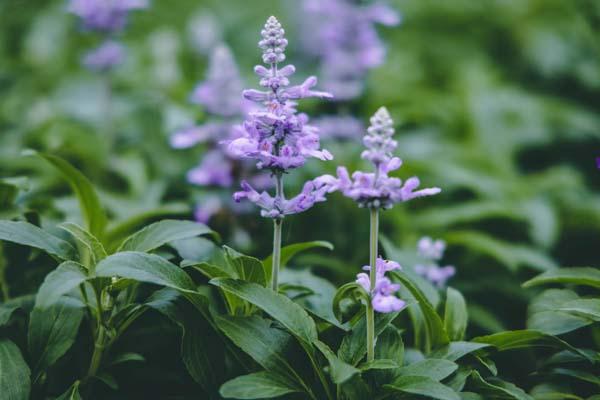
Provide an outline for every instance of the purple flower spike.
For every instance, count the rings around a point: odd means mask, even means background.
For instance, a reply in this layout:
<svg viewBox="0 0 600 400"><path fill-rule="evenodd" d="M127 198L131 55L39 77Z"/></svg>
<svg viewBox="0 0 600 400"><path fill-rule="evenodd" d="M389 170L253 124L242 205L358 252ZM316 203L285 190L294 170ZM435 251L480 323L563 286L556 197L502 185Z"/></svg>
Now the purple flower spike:
<svg viewBox="0 0 600 400"><path fill-rule="evenodd" d="M122 62L125 57L125 48L119 43L108 39L97 48L86 53L83 59L83 64L89 69L93 71L103 72L108 71Z"/></svg>
<svg viewBox="0 0 600 400"><path fill-rule="evenodd" d="M434 195L440 192L440 188L430 188L415 190L420 184L419 179L415 177L410 178L405 182L398 178L390 177L387 173L399 169L403 162L397 157L393 157L392 153L398 144L392 138L394 133L393 122L386 109L382 106L371 119L371 124L363 141L366 148L361 157L373 163L374 172L355 171L350 178L347 168L339 166L337 170L337 177L327 176L329 193L338 190L358 203L359 207L390 209L395 203L404 202L419 197Z"/></svg>
<svg viewBox="0 0 600 400"><path fill-rule="evenodd" d="M447 244L442 240L433 240L429 237L424 237L419 240L417 247L419 255L426 259L430 260L430 263L424 265L420 264L414 267L416 273L426 279L439 288L441 288L445 286L448 279L455 275L456 271L455 267L450 265L442 267L438 265L438 261L442 258Z"/></svg>
<svg viewBox="0 0 600 400"><path fill-rule="evenodd" d="M384 260L379 256L376 261L376 279L373 292L371 291L370 278L367 273L361 273L357 274L356 282L362 286L370 294L372 304L375 311L382 313L396 312L401 310L406 307L406 302L395 296L395 293L400 289L400 285L392 283L389 278L385 277L386 272L401 269L401 267L397 262ZM369 271L370 266L364 266L362 270Z"/></svg>
<svg viewBox="0 0 600 400"><path fill-rule="evenodd" d="M240 135L228 143L227 152L236 158L256 160L258 169L268 169L278 181L290 170L300 167L311 157L323 160L330 160L334 157L326 150L320 148L319 128L308 124L308 115L296 111L296 100L310 97L323 98L332 98L331 94L313 89L317 83L317 77L309 77L300 85L290 86L290 78L295 72L294 65L279 66L285 59L285 50L289 41L283 36L285 32L278 20L272 16L267 21L261 33L261 39L258 44L262 51L262 60L268 67L260 65L255 66L254 71L260 78L259 83L263 90L252 89L243 91L243 97L261 105L260 109L249 112ZM281 192L272 198L267 192L258 193L247 183L242 183L243 190L233 195L237 202L245 198L262 208L261 213L264 217L279 219L286 215L298 213L308 209L318 202L325 201L324 195L331 190L321 179L306 183L301 193L292 199L286 200Z"/></svg>
<svg viewBox="0 0 600 400"><path fill-rule="evenodd" d="M148 7L148 0L70 0L68 11L80 17L84 25L87 29L106 32L116 32L121 30L126 26L128 12L132 10L143 9Z"/></svg>
<svg viewBox="0 0 600 400"><path fill-rule="evenodd" d="M225 117L230 117L236 115L240 115L244 110L243 100L240 95L242 88L242 81L236 64L229 48L223 45L219 45L214 48L211 56L207 74L207 79L203 82L197 85L190 97L191 102L197 104L204 106L209 113Z"/></svg>

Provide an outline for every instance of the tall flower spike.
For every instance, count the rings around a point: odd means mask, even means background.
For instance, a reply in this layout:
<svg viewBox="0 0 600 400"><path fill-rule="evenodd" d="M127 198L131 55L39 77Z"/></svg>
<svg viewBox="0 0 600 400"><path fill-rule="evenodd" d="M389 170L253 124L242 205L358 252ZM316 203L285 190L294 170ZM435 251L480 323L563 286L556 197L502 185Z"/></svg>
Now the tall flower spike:
<svg viewBox="0 0 600 400"><path fill-rule="evenodd" d="M259 193L247 182L242 183L242 190L233 195L236 202L246 198L261 208L261 215L274 220L272 276L271 288L276 291L278 287L278 273L281 256L282 221L285 215L300 213L312 207L315 203L325 201L325 195L329 190L329 183L325 180L318 178L305 184L300 194L288 200L284 197L283 175L289 171L303 165L309 157L325 160L332 160L332 154L320 147L319 129L308 124L308 115L296 112L296 100L309 97L330 98L331 94L311 89L318 83L315 76L308 77L301 85L289 86L290 78L295 72L294 65L287 65L280 68L278 64L285 60L285 50L288 44L284 30L276 18L271 15L263 28L258 46L262 49L262 60L268 67L260 65L255 66L254 71L260 78L259 85L266 90L244 90L243 95L246 99L261 104L261 109L247 113L248 117L243 125L244 129L240 136L228 143L228 152L240 158L257 160L257 168L269 169L275 181L275 196L265 192Z"/></svg>

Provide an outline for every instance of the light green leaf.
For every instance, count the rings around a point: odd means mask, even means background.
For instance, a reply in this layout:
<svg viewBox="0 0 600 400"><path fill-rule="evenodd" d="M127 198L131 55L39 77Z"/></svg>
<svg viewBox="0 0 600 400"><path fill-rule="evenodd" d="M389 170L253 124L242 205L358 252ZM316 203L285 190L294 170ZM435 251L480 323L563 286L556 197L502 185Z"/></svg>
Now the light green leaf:
<svg viewBox="0 0 600 400"><path fill-rule="evenodd" d="M306 250L319 247L321 248L325 248L329 250L333 250L333 246L330 242L324 241L312 241L308 242L297 243L293 244L282 247L281 252L281 268L285 267L290 260L297 254ZM271 278L272 260L272 254L263 260L264 269L267 282L269 282Z"/></svg>
<svg viewBox="0 0 600 400"><path fill-rule="evenodd" d="M450 375L458 369L458 365L454 362L442 359L426 359L400 368L400 375L405 376L422 376L430 378L436 381L440 381Z"/></svg>
<svg viewBox="0 0 600 400"><path fill-rule="evenodd" d="M478 393L484 396L484 398L510 399L519 400L533 400L533 398L524 391L513 384L496 378L491 378L486 382L477 371L472 371L471 376L471 380L473 385L477 390Z"/></svg>
<svg viewBox="0 0 600 400"><path fill-rule="evenodd" d="M60 225L59 227L67 231L80 243L88 250L92 257L92 265L94 265L98 262L107 257L107 254L103 246L97 238L87 231L78 225L73 223L66 222Z"/></svg>
<svg viewBox="0 0 600 400"><path fill-rule="evenodd" d="M265 277L265 270L261 261L255 258L242 254L227 246L223 246L225 259L231 268L236 274L235 278L249 282L253 282L263 286L265 286L267 281Z"/></svg>
<svg viewBox="0 0 600 400"><path fill-rule="evenodd" d="M532 300L529 305L528 310L527 329L538 330L548 334L557 335L569 332L591 324L593 320L580 315L572 314L568 312L559 310L559 308L571 301L579 299L579 296L574 291L563 289L550 289L543 292Z"/></svg>
<svg viewBox="0 0 600 400"><path fill-rule="evenodd" d="M317 338L317 330L314 322L304 309L286 297L266 288L254 283L230 279L220 279L212 279L210 283L245 300L261 309L285 326L291 333L306 344L312 344Z"/></svg>
<svg viewBox="0 0 600 400"><path fill-rule="evenodd" d="M590 319L596 322L600 321L600 299L575 299L577 300L568 301L558 308L558 311L563 311L575 315Z"/></svg>
<svg viewBox="0 0 600 400"><path fill-rule="evenodd" d="M450 340L458 341L463 339L467 327L468 319L468 315L465 300L460 292L448 286L446 294L446 300L444 316L444 326L448 335Z"/></svg>
<svg viewBox="0 0 600 400"><path fill-rule="evenodd" d="M448 387L432 379L422 376L400 376L390 384L382 386L389 391L396 392L400 392L425 396L435 399L442 400L460 400L458 394Z"/></svg>
<svg viewBox="0 0 600 400"><path fill-rule="evenodd" d="M76 381L67 391L60 396L55 399L56 400L82 400L82 398L79 392L79 389L80 381Z"/></svg>
<svg viewBox="0 0 600 400"><path fill-rule="evenodd" d="M78 170L65 160L59 157L50 154L34 153L47 161L60 171L62 175L69 184L77 197L87 228L92 235L98 238L102 238L107 221L106 215L95 190L89 180Z"/></svg>
<svg viewBox="0 0 600 400"><path fill-rule="evenodd" d="M46 369L51 366L70 349L74 342L83 316L82 305L69 298L63 297L55 303L47 308L42 309L36 308L31 312L30 317L28 335L28 346L31 359L33 383L35 382Z"/></svg>
<svg viewBox="0 0 600 400"><path fill-rule="evenodd" d="M298 388L291 386L275 374L271 372L264 371L240 376L224 383L220 389L221 396L225 398L244 399L261 399L278 397L290 393L299 392Z"/></svg>
<svg viewBox="0 0 600 400"><path fill-rule="evenodd" d="M343 300L350 298L356 301L362 300L363 301L370 301L368 294L363 287L359 284L355 282L348 282L337 289L333 298L332 305L333 312L338 321L343 322L343 314L341 304Z"/></svg>
<svg viewBox="0 0 600 400"><path fill-rule="evenodd" d="M67 242L51 234L32 224L25 222L8 221L0 220L0 240L11 242L40 249L63 260L77 260L77 251Z"/></svg>
<svg viewBox="0 0 600 400"><path fill-rule="evenodd" d="M593 373L588 371L568 369L566 368L556 368L551 371L552 373L570 377L586 382L594 384L600 387L600 377Z"/></svg>
<svg viewBox="0 0 600 400"><path fill-rule="evenodd" d="M400 368L399 364L395 361L390 359L376 359L372 361L364 363L359 366L360 371L377 370L398 369Z"/></svg>
<svg viewBox="0 0 600 400"><path fill-rule="evenodd" d="M52 305L62 296L66 294L87 280L86 269L78 263L71 261L65 261L54 270L47 275L39 289L36 299L35 308L46 308Z"/></svg>
<svg viewBox="0 0 600 400"><path fill-rule="evenodd" d="M163 220L147 226L128 237L122 244L118 250L119 252L130 251L149 252L169 242L203 235L209 234L218 239L218 234L203 224L191 221L177 220Z"/></svg>
<svg viewBox="0 0 600 400"><path fill-rule="evenodd" d="M30 370L16 344L5 338L0 338L0 392L2 400L28 400L30 395L31 385Z"/></svg>
<svg viewBox="0 0 600 400"><path fill-rule="evenodd" d="M562 268L545 272L524 283L522 286L526 288L539 285L555 283L570 284L589 286L596 288L600 288L600 269L588 267L574 267L570 268Z"/></svg>

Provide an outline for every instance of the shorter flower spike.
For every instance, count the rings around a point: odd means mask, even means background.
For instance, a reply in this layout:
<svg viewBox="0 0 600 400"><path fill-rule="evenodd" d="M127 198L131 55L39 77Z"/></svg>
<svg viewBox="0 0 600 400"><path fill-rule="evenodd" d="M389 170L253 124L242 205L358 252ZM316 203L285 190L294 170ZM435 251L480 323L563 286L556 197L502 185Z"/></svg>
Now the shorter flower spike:
<svg viewBox="0 0 600 400"><path fill-rule="evenodd" d="M267 20L261 33L262 39L258 44L263 51L262 59L265 64L275 64L284 61L286 57L284 53L286 47L288 43L284 36L285 32L278 20L273 15Z"/></svg>
<svg viewBox="0 0 600 400"><path fill-rule="evenodd" d="M83 59L83 64L89 69L93 71L99 71L101 72L108 71L122 62L125 57L125 47L116 41L107 40L97 48L86 53Z"/></svg>
<svg viewBox="0 0 600 400"><path fill-rule="evenodd" d="M70 0L68 10L72 13L80 17L84 25L87 29L106 32L116 32L121 30L125 27L127 20L128 12L132 10L148 8L148 4L147 0Z"/></svg>
<svg viewBox="0 0 600 400"><path fill-rule="evenodd" d="M361 157L371 162L377 166L388 161L392 158L392 152L397 148L397 142L392 138L395 131L393 125L393 121L390 116L388 110L384 107L380 107L370 120L371 125L367 130L367 135L363 138L363 142L367 150L363 151Z"/></svg>
<svg viewBox="0 0 600 400"><path fill-rule="evenodd" d="M442 258L447 244L442 239L434 240L429 237L422 237L417 244L417 249L420 256L430 261L429 263L415 265L415 272L429 281L436 286L440 288L444 287L448 279L455 275L456 271L455 267L450 265L442 267L438 265L438 261Z"/></svg>
<svg viewBox="0 0 600 400"><path fill-rule="evenodd" d="M400 289L400 285L392 283L390 279L385 276L386 272L401 269L401 267L397 262L385 260L378 256L376 263L376 281L372 292L370 288L370 276L365 272L357 274L356 282L364 288L370 294L373 307L375 311L382 313L396 312L401 310L406 307L406 302L395 296L395 293ZM370 271L370 266L364 266L362 270Z"/></svg>

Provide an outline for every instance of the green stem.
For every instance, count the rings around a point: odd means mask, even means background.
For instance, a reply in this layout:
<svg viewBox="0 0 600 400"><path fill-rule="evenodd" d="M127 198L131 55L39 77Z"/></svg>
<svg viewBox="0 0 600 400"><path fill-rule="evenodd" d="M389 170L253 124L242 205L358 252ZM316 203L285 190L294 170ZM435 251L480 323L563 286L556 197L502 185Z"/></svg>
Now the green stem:
<svg viewBox="0 0 600 400"><path fill-rule="evenodd" d="M278 290L278 277L281 259L281 246L282 226L283 218L274 218L274 225L273 247L272 260L272 274L271 287L276 293ZM276 173L276 200L281 200L282 202L284 198L282 173Z"/></svg>
<svg viewBox="0 0 600 400"><path fill-rule="evenodd" d="M370 292L372 296L376 283L376 262L378 250L378 231L379 219L378 208L370 208ZM366 309L367 339L367 362L374 361L375 338L374 315L374 310L371 302L368 302Z"/></svg>
<svg viewBox="0 0 600 400"><path fill-rule="evenodd" d="M105 346L105 331L104 326L100 325L94 346L94 350L88 371L87 378L95 376L100 366Z"/></svg>

